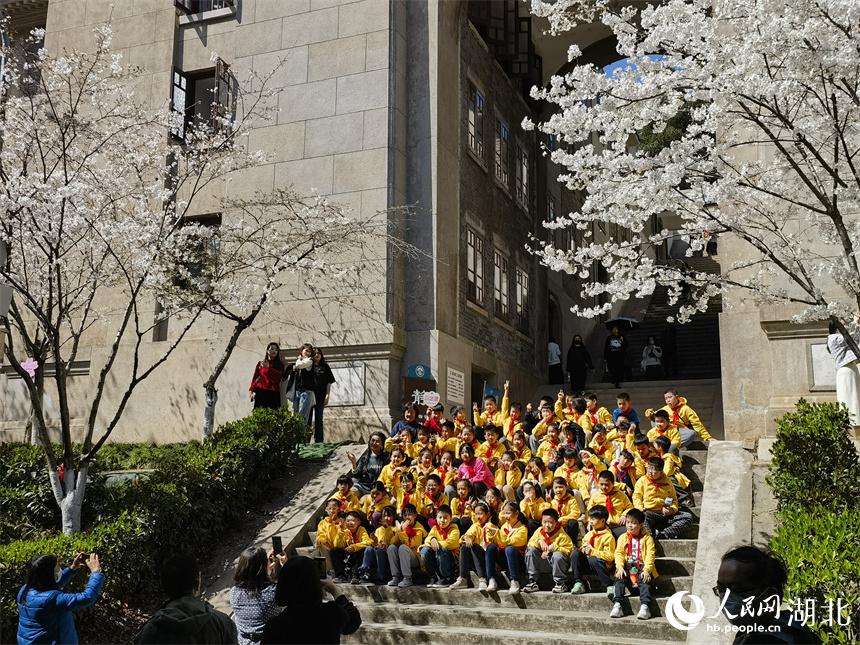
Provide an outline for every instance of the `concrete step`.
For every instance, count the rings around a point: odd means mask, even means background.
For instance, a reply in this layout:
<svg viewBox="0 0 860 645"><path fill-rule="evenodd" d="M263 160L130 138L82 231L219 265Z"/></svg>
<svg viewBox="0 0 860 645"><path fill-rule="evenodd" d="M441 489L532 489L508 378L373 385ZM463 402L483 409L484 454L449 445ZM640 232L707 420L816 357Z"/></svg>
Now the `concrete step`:
<svg viewBox="0 0 860 645"><path fill-rule="evenodd" d="M708 449L696 450L692 450L682 449L680 453L685 467L688 465L699 465L706 466L708 457Z"/></svg>
<svg viewBox="0 0 860 645"><path fill-rule="evenodd" d="M592 645L642 645L665 642L666 638L653 639L613 637L610 630L611 625L607 624L605 632L598 635L570 633L562 634L556 631L528 632L504 630L490 630L485 627L458 627L415 625L391 625L387 623L363 623L360 629L355 634L342 638L341 643L365 643L369 645L400 645L404 643L468 643L472 645L497 645L501 643L515 643L519 645L560 645L570 643L588 643ZM647 622L629 618L613 619L613 622L629 620L637 624ZM675 637L675 641L682 641L681 637Z"/></svg>
<svg viewBox="0 0 860 645"><path fill-rule="evenodd" d="M449 605L440 611L438 607L421 604L406 605L395 603L363 605L361 609L363 619L374 623L397 624L428 627L432 629L441 627L458 628L479 628L528 633L545 631L548 626L555 626L560 636L570 632L577 635L592 634L602 634L611 628L611 634L623 637L668 640L679 640L682 633L672 627L665 620L655 619L641 622L631 615L621 619L613 619L610 626L608 615L612 603L604 597L602 611L587 612L579 611L560 611L534 607L525 612L518 608L502 607L483 607L477 612L474 607ZM470 592L462 590L455 595L463 595ZM638 609L638 600L633 603Z"/></svg>
<svg viewBox="0 0 860 645"><path fill-rule="evenodd" d="M295 551L297 556L303 556L311 558L314 558L316 554L315 553L316 550L314 546L303 546L301 547L296 547Z"/></svg>
<svg viewBox="0 0 860 645"><path fill-rule="evenodd" d="M676 539L674 540L664 540L657 542L655 551L658 557L689 558L695 558L697 547L697 539Z"/></svg>

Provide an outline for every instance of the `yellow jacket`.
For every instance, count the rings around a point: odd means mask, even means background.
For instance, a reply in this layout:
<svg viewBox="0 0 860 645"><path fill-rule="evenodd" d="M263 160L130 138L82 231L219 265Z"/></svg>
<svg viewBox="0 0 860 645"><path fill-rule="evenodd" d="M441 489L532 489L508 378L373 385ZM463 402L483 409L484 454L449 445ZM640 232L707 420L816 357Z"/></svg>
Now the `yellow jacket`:
<svg viewBox="0 0 860 645"><path fill-rule="evenodd" d="M418 550L422 544L427 534L426 530L420 525L422 524L416 522L414 526L410 527L409 534L407 531L398 529L396 533L399 543L408 546L418 557Z"/></svg>
<svg viewBox="0 0 860 645"><path fill-rule="evenodd" d="M426 482L429 475L434 473L436 469L432 466L425 473L419 465L414 465L409 468L409 472L412 472L415 478L416 487L421 489L425 488Z"/></svg>
<svg viewBox="0 0 860 645"><path fill-rule="evenodd" d="M512 442L513 436L516 432L522 430L523 425L521 421L509 417L505 419L502 430L502 437L510 443Z"/></svg>
<svg viewBox="0 0 860 645"><path fill-rule="evenodd" d="M553 424L557 424L558 420L554 415L549 420L545 420L541 419L532 429L532 436L540 438L546 434L547 426Z"/></svg>
<svg viewBox="0 0 860 645"><path fill-rule="evenodd" d="M662 456L664 463L664 472L668 478L674 478L675 482L680 487L685 490L689 487L690 481L688 477L681 472L682 460L680 456L668 453Z"/></svg>
<svg viewBox="0 0 860 645"><path fill-rule="evenodd" d="M397 534L397 529L392 526L380 526L374 531L373 538L374 542L373 543L374 548L383 548L398 543Z"/></svg>
<svg viewBox="0 0 860 645"><path fill-rule="evenodd" d="M569 493L562 498L554 497L549 503L550 507L556 510L559 516L559 521L563 524L571 520L576 521L580 518L583 509L580 508L579 501L573 494Z"/></svg>
<svg viewBox="0 0 860 645"><path fill-rule="evenodd" d="M542 541L548 545L555 545L554 550L559 552L569 557L574 547L572 540L559 524L554 533L550 534L545 533L544 529L540 528L533 533L528 543L528 547L541 550L540 542Z"/></svg>
<svg viewBox="0 0 860 645"><path fill-rule="evenodd" d="M580 493L583 499L587 502L592 494L592 491L598 489L598 474L606 469L606 465L599 459L593 455L588 460L592 464L592 468L588 470L580 470L576 477L576 488Z"/></svg>
<svg viewBox="0 0 860 645"><path fill-rule="evenodd" d="M473 544L475 544L485 548L490 544L494 543L499 529L490 521L488 521L482 526L475 522L473 523L463 536L463 538L468 537L472 540ZM494 528L497 533L494 535L490 535Z"/></svg>
<svg viewBox="0 0 860 645"><path fill-rule="evenodd" d="M424 542L424 546L431 546L431 540L434 538L438 540L440 546L452 552L459 552L460 532L458 527L451 522L444 533L438 526L432 527Z"/></svg>
<svg viewBox="0 0 860 645"><path fill-rule="evenodd" d="M437 439L436 447L437 446L436 454L441 455L445 452L452 452L456 457L456 453L458 446L457 436L444 439L440 436Z"/></svg>
<svg viewBox="0 0 860 645"><path fill-rule="evenodd" d="M670 416L670 421L677 426L689 428L693 430L705 441L710 441L712 438L694 410L688 405L685 397L678 397L678 405L674 410L667 405L662 408L668 412Z"/></svg>
<svg viewBox="0 0 860 645"><path fill-rule="evenodd" d="M538 445L536 456L540 458L548 465L550 461L555 461L558 456L558 452L562 446L560 442L553 443L546 439Z"/></svg>
<svg viewBox="0 0 860 645"><path fill-rule="evenodd" d="M617 526L620 522L620 517L633 507L633 505L626 492L626 486L622 484L616 484L614 489L608 496L600 491L595 491L591 496L588 506L588 510L597 505L601 505L606 506L608 510L611 502L612 510L607 523Z"/></svg>
<svg viewBox="0 0 860 645"><path fill-rule="evenodd" d="M378 503L374 503L370 495L367 495L362 503L361 510L367 518L375 512L382 512L383 509L390 504L390 498L384 496Z"/></svg>
<svg viewBox="0 0 860 645"><path fill-rule="evenodd" d="M522 472L516 466L512 466L509 470L506 471L502 468L498 468L495 472L495 483L497 487L508 485L517 488L522 480Z"/></svg>
<svg viewBox="0 0 860 645"><path fill-rule="evenodd" d="M506 447L502 444L497 442L493 448L486 441L480 444L476 452L476 456L479 457L489 464L494 459L500 458L506 450Z"/></svg>
<svg viewBox="0 0 860 645"><path fill-rule="evenodd" d="M430 496L428 492L424 491L420 498L416 501L415 505L420 515L424 517L428 517L435 516L435 512L440 506L449 504L448 496L444 492L440 492L438 497L434 499Z"/></svg>
<svg viewBox="0 0 860 645"><path fill-rule="evenodd" d="M525 466L532 457L531 451L527 446L523 446L519 451L511 445L510 450L515 454L515 461L521 461Z"/></svg>
<svg viewBox="0 0 860 645"><path fill-rule="evenodd" d="M472 498L468 499L464 502L459 497L455 497L449 501L452 511L452 517L456 518L461 517L466 517L474 520L473 511L470 502Z"/></svg>
<svg viewBox="0 0 860 645"><path fill-rule="evenodd" d="M344 525L344 520L341 518L336 518L332 523L327 516L318 523L317 530L317 545L323 547L331 549L335 547L340 530Z"/></svg>
<svg viewBox="0 0 860 645"><path fill-rule="evenodd" d="M423 500L423 490L417 486L415 486L412 491L408 493L402 488L398 489L396 497L397 502L396 507L399 513L402 513L403 509L406 504L411 504L415 506L417 511Z"/></svg>
<svg viewBox="0 0 860 645"><path fill-rule="evenodd" d="M337 499L341 506L340 510L344 513L354 510L358 510L361 508L361 504L357 495L351 491L346 495L342 495L340 491L336 491L331 495L330 499Z"/></svg>
<svg viewBox="0 0 860 645"><path fill-rule="evenodd" d="M572 421L577 422L578 415L572 407L566 407L564 403L560 400L556 399L554 406L554 413L559 421Z"/></svg>
<svg viewBox="0 0 860 645"><path fill-rule="evenodd" d="M613 414L605 407L601 406L593 413L587 410L585 414L588 415L592 427L598 424L602 424L608 428L613 425Z"/></svg>
<svg viewBox="0 0 860 645"><path fill-rule="evenodd" d="M437 444L431 440L426 445L419 442L409 444L409 450L407 451L412 459L418 459L421 452L425 449L429 449L431 452L435 461L437 454Z"/></svg>
<svg viewBox="0 0 860 645"><path fill-rule="evenodd" d="M589 444L589 447L593 450L597 457L607 464L611 463L615 457L616 445L613 437L611 440L608 434L603 444L599 444L594 438ZM616 437L617 435L614 430L612 432Z"/></svg>
<svg viewBox="0 0 860 645"><path fill-rule="evenodd" d="M527 527L521 521L513 526L509 523L505 522L496 535L495 543L499 548L503 549L510 545L517 548L520 553L524 553L528 540Z"/></svg>
<svg viewBox="0 0 860 645"><path fill-rule="evenodd" d="M484 427L488 421L493 425L498 427L502 427L505 421L509 416L510 402L508 396L503 396L501 404L501 408L496 411L493 415L489 415L484 411L477 412L473 413L474 420L474 424L479 427Z"/></svg>
<svg viewBox="0 0 860 645"><path fill-rule="evenodd" d="M661 433L656 427L651 428L647 433L648 440L653 443L658 436L666 436L676 448L680 449L681 445L681 437L679 431L675 426L670 424L667 427L665 431Z"/></svg>
<svg viewBox="0 0 860 645"><path fill-rule="evenodd" d="M637 481L645 476L646 470L647 460L658 455L652 450L648 457L644 459L639 456L638 452L633 451L634 457L634 463L635 473Z"/></svg>
<svg viewBox="0 0 860 645"><path fill-rule="evenodd" d="M643 534L640 540L640 557L637 563L640 573L647 570L655 579L658 575L655 564L655 544L652 536L644 531L643 526ZM625 532L618 538L615 550L615 559L616 569L624 568L628 560L628 555L627 550L629 539L629 534Z"/></svg>
<svg viewBox="0 0 860 645"><path fill-rule="evenodd" d="M661 513L664 506L664 501L668 498L673 498L670 507L674 513L678 511L678 504L677 495L671 481L667 478L659 484L654 482L646 476L637 480L634 490L633 501L633 505L640 510Z"/></svg>
<svg viewBox="0 0 860 645"><path fill-rule="evenodd" d="M340 548L344 548L351 545L356 550L360 550L372 546L372 540L366 529L360 525L354 534L344 525L339 532L335 543L335 547Z"/></svg>
<svg viewBox="0 0 860 645"><path fill-rule="evenodd" d="M609 563L614 562L615 554L616 541L610 529L606 528L599 531L595 530L590 530L583 538L581 545L582 549L591 545L592 551L587 555L599 558Z"/></svg>
<svg viewBox="0 0 860 645"><path fill-rule="evenodd" d="M575 466L569 468L565 465L562 465L555 470L554 477L562 477L567 481L569 486L575 488L576 484L577 475L579 472L579 468Z"/></svg>
<svg viewBox="0 0 860 645"><path fill-rule="evenodd" d="M453 485L456 479L457 469L453 467L448 468L447 471L442 472L442 467L440 466L433 471L440 478L443 488L449 485Z"/></svg>
<svg viewBox="0 0 860 645"><path fill-rule="evenodd" d="M406 466L402 465L396 469L391 463L383 467L379 476L379 481L382 481L386 488L393 497L396 497L400 488L400 475L408 470Z"/></svg>
<svg viewBox="0 0 860 645"><path fill-rule="evenodd" d="M543 510L550 507L550 505L547 501L540 497L536 497L533 501L530 502L524 498L520 503L520 511L523 517L531 520L540 521Z"/></svg>

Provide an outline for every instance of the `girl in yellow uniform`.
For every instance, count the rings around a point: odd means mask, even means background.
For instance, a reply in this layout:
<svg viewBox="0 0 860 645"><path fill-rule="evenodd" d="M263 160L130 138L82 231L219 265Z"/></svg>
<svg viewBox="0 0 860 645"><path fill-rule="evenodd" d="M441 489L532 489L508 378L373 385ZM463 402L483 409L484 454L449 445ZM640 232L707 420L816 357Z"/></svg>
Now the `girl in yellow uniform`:
<svg viewBox="0 0 860 645"><path fill-rule="evenodd" d="M402 447L396 446L391 451L389 464L383 467L379 476L379 481L382 481L388 491L391 493L392 497L396 497L400 486L400 477L402 473L406 471L405 461L406 455Z"/></svg>
<svg viewBox="0 0 860 645"><path fill-rule="evenodd" d="M505 498L509 500L516 500L516 491L522 482L523 471L516 465L513 451L508 450L501 457L499 463L499 467L495 472L495 481L496 485L502 492Z"/></svg>
<svg viewBox="0 0 860 645"><path fill-rule="evenodd" d="M349 581L355 584L359 584L358 569L363 561L364 550L373 545L369 534L362 524L362 515L357 511L351 511L346 514L345 523L341 528L335 542L335 546L331 551L331 558L335 573L335 581L344 582Z"/></svg>
<svg viewBox="0 0 860 645"><path fill-rule="evenodd" d="M515 460L520 462L525 466L532 457L532 453L528 446L525 433L521 430L515 432L511 444L511 451L513 454Z"/></svg>
<svg viewBox="0 0 860 645"><path fill-rule="evenodd" d="M383 509L390 504L391 499L383 483L377 480L371 487L370 493L364 497L362 501L361 510L373 528L379 527Z"/></svg>
<svg viewBox="0 0 860 645"><path fill-rule="evenodd" d="M362 582L367 583L374 582L379 585L387 582L390 576L387 552L388 547L398 544L396 524L396 510L394 506L388 505L382 510L380 524L371 536L373 546L365 549L363 562L359 572L359 576ZM375 570L375 577L372 575Z"/></svg>
<svg viewBox="0 0 860 645"><path fill-rule="evenodd" d="M408 503L401 512L402 519L398 526L397 535L398 544L388 546L388 558L392 576L388 586L405 588L413 586L413 571L420 568L421 564L418 556L419 550L427 534L425 530L417 520L417 511L414 505Z"/></svg>
<svg viewBox="0 0 860 645"><path fill-rule="evenodd" d="M445 492L449 499L456 494L456 480L457 470L454 466L454 452L445 450L447 451L441 453L439 465L434 472L439 477Z"/></svg>
<svg viewBox="0 0 860 645"><path fill-rule="evenodd" d="M528 539L527 527L521 521L518 505L513 501L509 501L504 504L501 514L502 525L496 536L495 541L487 547L487 569L489 578L487 591L496 591L498 587L497 579L492 572L497 562L502 570L507 571L510 582L509 593L516 594L520 592L520 575L524 568L524 554Z"/></svg>
<svg viewBox="0 0 860 645"><path fill-rule="evenodd" d="M523 498L519 506L521 521L526 524L528 534L531 535L540 525L542 512L545 508L549 508L549 504L539 493L536 484L531 481L525 481L522 486Z"/></svg>
<svg viewBox="0 0 860 645"><path fill-rule="evenodd" d="M450 505L452 509L452 515L454 522L458 525L461 535L465 533L472 524L474 520L473 511L473 506L476 501L471 484L467 479L459 479L456 484L456 496L450 499Z"/></svg>

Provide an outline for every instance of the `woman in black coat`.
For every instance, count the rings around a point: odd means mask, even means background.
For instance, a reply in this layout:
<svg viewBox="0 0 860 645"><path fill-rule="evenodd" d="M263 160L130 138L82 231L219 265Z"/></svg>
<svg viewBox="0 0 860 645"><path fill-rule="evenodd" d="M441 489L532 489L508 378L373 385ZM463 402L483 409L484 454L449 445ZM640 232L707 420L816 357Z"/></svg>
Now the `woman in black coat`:
<svg viewBox="0 0 860 645"><path fill-rule="evenodd" d="M274 601L285 609L266 623L261 640L261 644L339 644L341 635L353 634L361 626L361 616L357 607L346 598L331 580L320 580L316 563L312 559L301 556L288 560L280 571ZM323 602L324 591L332 596L333 601Z"/></svg>
<svg viewBox="0 0 860 645"><path fill-rule="evenodd" d="M570 379L573 392L578 394L584 391L587 377L587 371L593 368L592 360L588 351L580 335L575 335L567 354L566 363L567 370Z"/></svg>

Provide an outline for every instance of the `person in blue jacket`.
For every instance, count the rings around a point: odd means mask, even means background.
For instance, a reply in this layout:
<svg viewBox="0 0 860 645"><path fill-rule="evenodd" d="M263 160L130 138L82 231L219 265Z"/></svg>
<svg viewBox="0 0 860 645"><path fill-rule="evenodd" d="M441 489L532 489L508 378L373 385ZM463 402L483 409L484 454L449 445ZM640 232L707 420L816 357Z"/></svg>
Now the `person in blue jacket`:
<svg viewBox="0 0 860 645"><path fill-rule="evenodd" d="M56 555L44 555L34 559L30 564L26 582L19 591L17 598L19 617L17 637L19 645L41 644L76 645L78 641L73 614L75 610L88 607L95 603L101 592L104 582L104 577L97 554L80 553L69 568L61 568ZM79 593L66 593L62 591L80 569L86 567L91 571L86 589Z"/></svg>

